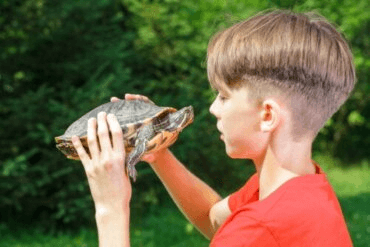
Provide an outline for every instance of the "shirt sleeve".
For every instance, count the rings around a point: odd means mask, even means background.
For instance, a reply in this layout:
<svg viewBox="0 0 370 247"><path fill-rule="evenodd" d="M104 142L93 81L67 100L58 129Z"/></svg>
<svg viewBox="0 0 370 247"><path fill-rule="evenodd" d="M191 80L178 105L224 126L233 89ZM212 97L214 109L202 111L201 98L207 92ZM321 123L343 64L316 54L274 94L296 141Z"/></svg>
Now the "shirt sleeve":
<svg viewBox="0 0 370 247"><path fill-rule="evenodd" d="M244 205L253 201L258 200L258 198L255 198L258 191L259 186L258 185L258 178L257 174L254 174L246 183L244 186L237 191L231 194L228 201L231 212L233 212L238 208Z"/></svg>
<svg viewBox="0 0 370 247"><path fill-rule="evenodd" d="M271 232L268 229L268 228L261 224L257 221L248 217L244 217L241 215L235 217L231 220L225 224L223 226L214 237L212 240L210 247L226 247L224 246L233 247L277 247L279 246Z"/></svg>

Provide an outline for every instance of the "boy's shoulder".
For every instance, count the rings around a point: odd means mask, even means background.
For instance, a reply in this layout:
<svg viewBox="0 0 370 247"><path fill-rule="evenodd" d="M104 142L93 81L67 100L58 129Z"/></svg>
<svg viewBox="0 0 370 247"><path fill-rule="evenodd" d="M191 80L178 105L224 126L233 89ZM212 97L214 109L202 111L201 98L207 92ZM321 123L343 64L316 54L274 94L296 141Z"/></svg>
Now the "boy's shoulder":
<svg viewBox="0 0 370 247"><path fill-rule="evenodd" d="M321 168L316 163L316 174L307 175L296 177L287 181L268 197L262 200L258 200L258 178L255 173L240 190L230 196L229 203L231 209L233 213L238 212L246 216L257 220L261 222L285 222L299 218L301 222L305 219L308 222L320 219L323 220L335 221L335 219L338 215L342 216L341 209L336 195L325 174Z"/></svg>
<svg viewBox="0 0 370 247"><path fill-rule="evenodd" d="M288 181L268 197L260 201L257 199L235 209L230 216L219 233L221 237L237 231L243 235L249 232L253 235L259 230L265 232L275 240L273 242L281 246L306 246L308 243L311 246L351 246L351 241L338 200L325 174L313 174L294 178ZM233 195L237 196L237 192Z"/></svg>
<svg viewBox="0 0 370 247"><path fill-rule="evenodd" d="M331 215L335 216L339 213L341 214L339 203L333 189L327 179L325 174L321 173L322 174L315 174L302 176L291 179L284 184L276 191L264 200L257 202L256 205L250 204L251 207L256 207L250 212L255 212L256 215L259 215L260 220L265 221L277 220L286 221L299 218L301 220L314 221L323 217L329 219Z"/></svg>
<svg viewBox="0 0 370 247"><path fill-rule="evenodd" d="M333 206L325 203L329 201L337 200L334 190L329 182L325 173L317 163L313 161L315 165L316 170L315 174L309 174L293 178L287 181L282 185L268 197L263 200L255 202L259 209L262 209L264 215L268 215L278 210L287 211L286 209L290 207L295 207L296 209L303 208L307 214L308 208L318 209L327 206ZM255 187L258 182L258 178L252 176L246 185L246 186L252 182ZM298 210L293 210L296 211L290 213L298 213ZM254 206L253 203L248 206ZM259 189L257 184L257 190Z"/></svg>
<svg viewBox="0 0 370 247"><path fill-rule="evenodd" d="M296 177L287 181L275 191L270 196L263 200L259 201L259 177L256 173L250 177L244 186L230 196L229 202L231 211L244 207L251 207L249 208L257 207L262 214L265 215L271 210L275 208L275 204L283 205L286 204L290 205L296 203L300 204L302 201L301 196L305 200L309 200L313 197L325 191L335 195L328 181L324 172L318 164L314 162L316 169L316 173L311 175L307 175Z"/></svg>

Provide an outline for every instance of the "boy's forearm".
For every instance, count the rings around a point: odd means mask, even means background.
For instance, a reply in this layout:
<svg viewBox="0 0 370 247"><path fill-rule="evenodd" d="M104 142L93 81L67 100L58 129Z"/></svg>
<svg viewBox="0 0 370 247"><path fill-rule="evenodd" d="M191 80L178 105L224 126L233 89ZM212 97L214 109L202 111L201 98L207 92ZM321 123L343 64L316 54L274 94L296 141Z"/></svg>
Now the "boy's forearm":
<svg viewBox="0 0 370 247"><path fill-rule="evenodd" d="M129 216L130 212L129 208L122 210L97 209L95 217L97 225L99 242L99 247L130 247L129 232Z"/></svg>
<svg viewBox="0 0 370 247"><path fill-rule="evenodd" d="M194 175L179 161L176 158L168 149L164 149L162 155L157 155L159 156L154 163L150 164L164 185L174 201L179 208L188 219L191 222L197 227L200 232L208 238L211 239L215 231L212 226L209 216L210 209L214 204L222 199L213 189Z"/></svg>

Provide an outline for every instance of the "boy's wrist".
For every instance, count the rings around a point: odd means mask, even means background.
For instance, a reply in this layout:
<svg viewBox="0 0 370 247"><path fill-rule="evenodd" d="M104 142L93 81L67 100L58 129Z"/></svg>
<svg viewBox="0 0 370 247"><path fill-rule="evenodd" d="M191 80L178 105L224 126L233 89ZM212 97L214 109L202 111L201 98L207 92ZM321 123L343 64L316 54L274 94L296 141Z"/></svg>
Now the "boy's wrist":
<svg viewBox="0 0 370 247"><path fill-rule="evenodd" d="M170 150L167 148L163 149L162 149L153 154L154 158L149 162L148 162L150 166L157 166L164 162L164 161L168 160L168 158L171 154Z"/></svg>
<svg viewBox="0 0 370 247"><path fill-rule="evenodd" d="M126 205L122 204L120 205L112 205L106 206L100 205L96 205L95 215L96 219L101 218L99 219L119 217L123 215L129 215L130 213L130 209L129 205Z"/></svg>
<svg viewBox="0 0 370 247"><path fill-rule="evenodd" d="M129 207L119 208L121 209L115 209L112 207L105 208L101 207L102 208L97 208L95 216L96 221L97 225L99 240L99 246L104 247L113 247L117 246L122 247L122 246L129 247L130 245L129 235L130 215L130 211Z"/></svg>

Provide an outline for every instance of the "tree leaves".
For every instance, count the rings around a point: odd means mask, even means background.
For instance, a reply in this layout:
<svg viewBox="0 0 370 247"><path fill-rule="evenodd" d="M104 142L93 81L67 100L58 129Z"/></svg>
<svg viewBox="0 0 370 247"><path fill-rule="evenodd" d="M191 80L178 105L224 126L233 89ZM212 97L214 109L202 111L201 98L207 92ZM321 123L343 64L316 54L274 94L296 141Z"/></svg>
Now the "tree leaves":
<svg viewBox="0 0 370 247"><path fill-rule="evenodd" d="M328 152L350 162L369 158L370 142L370 88L369 79L370 63L369 30L370 16L366 10L370 6L367 0L318 1L237 0L233 1L211 0L200 1L156 0L105 0L77 1L26 0L22 1L2 1L0 21L0 118L0 155L1 159L0 210L18 208L25 219L42 215L44 220L46 211L48 221L43 221L46 228L57 220L74 225L89 221L89 217L93 217L93 210L83 169L75 162L67 160L55 149L53 137L61 134L70 123L97 105L107 102L111 96L123 97L124 93L138 93L146 95L159 105L170 105L178 108L188 105L194 105L195 120L191 127L183 132L172 150L192 171L224 194L228 194L244 183L246 176L254 170L245 166L245 161L235 161L228 158L218 137L214 119L207 110L213 99L213 94L208 84L206 70L206 50L210 38L218 31L267 8L286 8L304 12L316 10L338 26L350 42L355 58L358 80L355 92L338 113L331 118L318 137L314 147L319 152ZM135 186L137 197L133 197L134 208L138 209L159 203L159 199L166 196L161 184L152 173L143 172L140 180L140 165L138 181Z"/></svg>

